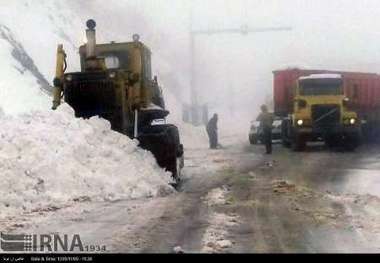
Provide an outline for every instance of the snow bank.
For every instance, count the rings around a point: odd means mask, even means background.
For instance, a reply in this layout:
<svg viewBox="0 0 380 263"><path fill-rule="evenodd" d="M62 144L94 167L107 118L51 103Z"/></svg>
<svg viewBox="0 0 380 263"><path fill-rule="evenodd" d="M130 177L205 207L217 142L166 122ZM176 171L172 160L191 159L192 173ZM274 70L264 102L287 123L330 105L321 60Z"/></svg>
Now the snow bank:
<svg viewBox="0 0 380 263"><path fill-rule="evenodd" d="M1 127L0 134L0 190L1 194L0 203L0 217L14 213L52 206L57 207L76 199L106 200L129 199L158 196L163 193L169 193L173 191L169 185L170 175L159 168L150 152L140 149L136 142L125 136L110 130L110 123L97 117L86 120L74 118L72 109L67 105L61 105L57 111L35 112L14 117L0 114Z"/></svg>

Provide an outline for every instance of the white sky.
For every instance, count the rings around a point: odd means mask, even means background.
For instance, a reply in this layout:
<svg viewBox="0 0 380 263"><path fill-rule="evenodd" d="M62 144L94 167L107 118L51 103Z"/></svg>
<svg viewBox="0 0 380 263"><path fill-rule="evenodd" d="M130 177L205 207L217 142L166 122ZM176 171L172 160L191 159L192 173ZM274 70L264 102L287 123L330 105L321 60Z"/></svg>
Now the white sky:
<svg viewBox="0 0 380 263"><path fill-rule="evenodd" d="M233 35L203 36L197 37L195 44L196 85L201 100L219 108L223 107L228 110L234 108L240 113L254 114L266 97L271 96L272 90L272 70L289 66L295 66L313 68L360 71L380 72L380 0L189 0L68 0L59 3L73 6L83 21L75 30L80 33L86 19L92 17L98 21L98 41L125 41L131 38L132 33L139 33L143 42L150 46L153 52L154 71L160 73L159 80L163 80L164 88L171 89L183 101L189 100L190 50L189 46L190 14L193 13L192 29L218 29L239 27L244 24L254 27L288 26L294 29L289 32L276 32L256 33L245 36L237 34ZM10 0L0 0L0 5L10 5Z"/></svg>
<svg viewBox="0 0 380 263"><path fill-rule="evenodd" d="M134 0L128 2L147 18L147 23L151 22L157 35L164 36L168 51L175 54L173 64L174 68L189 73L189 43L188 34L190 21L191 5L193 10L193 29L217 29L239 27L244 24L254 27L289 26L294 29L290 32L279 32L257 33L245 36L237 35L201 36L196 39L196 82L203 100L225 105L232 95L237 105L245 109L258 107L266 95L272 92L272 70L288 66L380 72L380 1L375 0L211 0ZM173 74L184 74L184 78L188 78L188 74L173 72ZM156 54L161 50L154 50Z"/></svg>

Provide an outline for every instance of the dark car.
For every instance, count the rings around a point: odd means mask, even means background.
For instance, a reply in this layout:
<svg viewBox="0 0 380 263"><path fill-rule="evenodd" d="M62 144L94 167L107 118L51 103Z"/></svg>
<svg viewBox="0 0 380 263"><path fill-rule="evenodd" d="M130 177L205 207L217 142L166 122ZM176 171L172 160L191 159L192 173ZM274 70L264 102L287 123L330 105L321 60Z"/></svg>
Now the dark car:
<svg viewBox="0 0 380 263"><path fill-rule="evenodd" d="M249 138L250 144L254 144L263 143L263 132L258 121L252 121L249 133ZM281 118L277 117L276 116L273 123L272 134L272 140L280 140L281 138L281 128L282 122Z"/></svg>

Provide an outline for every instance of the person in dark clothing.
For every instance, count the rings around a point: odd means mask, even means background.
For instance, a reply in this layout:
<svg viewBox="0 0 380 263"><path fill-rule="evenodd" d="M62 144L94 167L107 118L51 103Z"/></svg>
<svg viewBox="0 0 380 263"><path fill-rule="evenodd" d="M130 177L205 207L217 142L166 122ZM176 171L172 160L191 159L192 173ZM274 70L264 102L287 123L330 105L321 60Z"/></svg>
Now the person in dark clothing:
<svg viewBox="0 0 380 263"><path fill-rule="evenodd" d="M274 122L273 114L269 113L266 105L262 105L261 108L261 112L257 118L257 121L261 122L260 123L260 129L262 130L263 134L264 141L266 148L266 153L271 155L272 151L272 130L273 120Z"/></svg>
<svg viewBox="0 0 380 263"><path fill-rule="evenodd" d="M206 128L209 138L210 149L216 149L218 145L218 140L217 127L218 115L216 114L214 114L207 124Z"/></svg>

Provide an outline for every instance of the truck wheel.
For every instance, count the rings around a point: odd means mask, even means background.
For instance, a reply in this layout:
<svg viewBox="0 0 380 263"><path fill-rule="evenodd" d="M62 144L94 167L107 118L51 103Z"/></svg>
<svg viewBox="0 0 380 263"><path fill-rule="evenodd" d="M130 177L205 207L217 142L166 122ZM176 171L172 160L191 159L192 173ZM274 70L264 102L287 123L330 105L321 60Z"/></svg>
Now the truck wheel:
<svg viewBox="0 0 380 263"><path fill-rule="evenodd" d="M350 151L354 151L360 144L360 136L357 134L347 135L344 141L344 146L345 150Z"/></svg>
<svg viewBox="0 0 380 263"><path fill-rule="evenodd" d="M333 137L329 137L325 139L325 143L329 148L333 148L339 146L340 141L339 138Z"/></svg>
<svg viewBox="0 0 380 263"><path fill-rule="evenodd" d="M305 150L306 145L306 141L303 137L299 135L295 135L292 141L291 146L293 151L301 151Z"/></svg>

